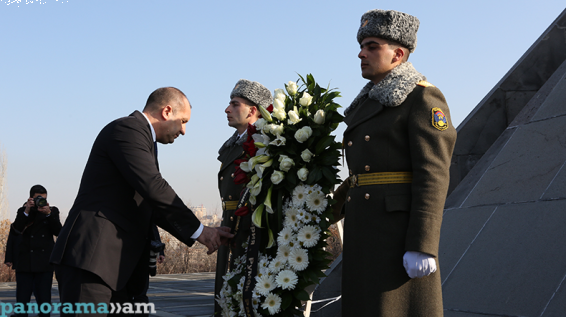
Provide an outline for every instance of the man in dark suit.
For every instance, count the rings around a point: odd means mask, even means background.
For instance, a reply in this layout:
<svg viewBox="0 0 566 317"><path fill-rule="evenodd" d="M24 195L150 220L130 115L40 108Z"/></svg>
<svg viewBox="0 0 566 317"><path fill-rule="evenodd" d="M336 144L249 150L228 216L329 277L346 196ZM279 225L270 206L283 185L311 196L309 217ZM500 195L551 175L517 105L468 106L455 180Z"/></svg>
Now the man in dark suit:
<svg viewBox="0 0 566 317"><path fill-rule="evenodd" d="M143 291L148 271L150 226L152 222L169 232L185 244L192 245L195 239L205 245L210 254L232 237L228 228L212 228L203 226L197 218L162 177L158 169L156 141L164 144L173 143L178 136L185 133L185 127L191 116L191 106L185 95L175 87L158 88L149 96L143 112L136 111L129 116L115 120L102 129L94 143L83 174L78 194L52 253L51 262L56 264L55 272L59 283L61 302L75 303L79 302L88 303L126 302Z"/></svg>
<svg viewBox="0 0 566 317"><path fill-rule="evenodd" d="M34 185L30 190L30 196L24 205L18 209L15 221L12 224L6 248L6 262L16 270L16 303L29 303L33 292L39 307L44 303L50 304L53 273L53 267L49 262L49 257L54 245L54 236L58 235L61 229L61 225L59 216L60 212L57 207L51 206L47 203L47 190L42 185ZM40 312L39 316L49 316L49 313L45 314ZM27 317L28 313L15 315Z"/></svg>

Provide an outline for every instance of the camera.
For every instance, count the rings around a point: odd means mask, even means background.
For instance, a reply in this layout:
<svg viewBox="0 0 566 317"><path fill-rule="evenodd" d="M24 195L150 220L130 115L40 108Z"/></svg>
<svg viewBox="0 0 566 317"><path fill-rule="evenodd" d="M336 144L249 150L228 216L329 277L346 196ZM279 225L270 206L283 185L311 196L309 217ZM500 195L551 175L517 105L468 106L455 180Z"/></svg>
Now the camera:
<svg viewBox="0 0 566 317"><path fill-rule="evenodd" d="M39 195L33 199L35 206L36 207L38 208L43 207L48 205L46 198L43 198L45 197Z"/></svg>
<svg viewBox="0 0 566 317"><path fill-rule="evenodd" d="M165 244L157 241L152 240L150 243L149 264L149 273L152 277L156 275L156 266L157 258L160 252L164 250L165 246Z"/></svg>

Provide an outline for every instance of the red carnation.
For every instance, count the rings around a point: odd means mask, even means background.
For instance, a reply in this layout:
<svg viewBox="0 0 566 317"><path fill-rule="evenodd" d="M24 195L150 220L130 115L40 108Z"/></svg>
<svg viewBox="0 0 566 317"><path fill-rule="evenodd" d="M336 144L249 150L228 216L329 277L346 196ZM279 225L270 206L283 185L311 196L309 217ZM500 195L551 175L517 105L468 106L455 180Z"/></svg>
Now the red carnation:
<svg viewBox="0 0 566 317"><path fill-rule="evenodd" d="M235 215L238 216L245 216L250 213L248 212L250 211L248 207L247 206L243 206L235 211Z"/></svg>

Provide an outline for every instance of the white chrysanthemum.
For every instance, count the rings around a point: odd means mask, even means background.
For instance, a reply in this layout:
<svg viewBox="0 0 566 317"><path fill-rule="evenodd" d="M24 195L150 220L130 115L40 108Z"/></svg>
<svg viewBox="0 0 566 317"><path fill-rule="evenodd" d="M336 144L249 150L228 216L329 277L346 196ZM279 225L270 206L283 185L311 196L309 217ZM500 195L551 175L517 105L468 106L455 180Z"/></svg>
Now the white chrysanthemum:
<svg viewBox="0 0 566 317"><path fill-rule="evenodd" d="M266 298L263 304L262 303L262 308L267 309L272 316L280 311L281 302L281 299L278 295L270 293L266 296Z"/></svg>
<svg viewBox="0 0 566 317"><path fill-rule="evenodd" d="M276 278L277 285L283 289L291 290L294 289L298 279L297 275L292 271L290 270L284 270L280 272L279 273Z"/></svg>
<svg viewBox="0 0 566 317"><path fill-rule="evenodd" d="M315 220L315 216L314 216L311 214L307 212L305 212L305 214L303 216L303 221L304 223L308 223Z"/></svg>
<svg viewBox="0 0 566 317"><path fill-rule="evenodd" d="M306 204L308 208L312 211L315 211L319 213L319 214L323 212L326 208L328 204L328 202L323 192L318 191L316 191L307 196Z"/></svg>
<svg viewBox="0 0 566 317"><path fill-rule="evenodd" d="M245 276L246 275L242 276L237 286L238 291L243 291L243 288L245 280Z"/></svg>
<svg viewBox="0 0 566 317"><path fill-rule="evenodd" d="M322 187L320 185L316 184L310 186L306 185L305 188L305 190L307 194L312 194L314 192L320 192L322 191Z"/></svg>
<svg viewBox="0 0 566 317"><path fill-rule="evenodd" d="M273 290L276 286L275 282L274 277L266 274L267 275L257 276L255 277L256 281L256 285L255 287L256 291L265 296L267 296L271 290Z"/></svg>
<svg viewBox="0 0 566 317"><path fill-rule="evenodd" d="M277 258L282 258L288 260L288 258L291 252L291 247L288 245L281 245L278 247L277 254Z"/></svg>
<svg viewBox="0 0 566 317"><path fill-rule="evenodd" d="M289 227L295 227L295 223L299 222L298 221L298 216L297 218L298 210L298 209L294 207L289 207L289 208L285 210L285 213L284 226Z"/></svg>
<svg viewBox="0 0 566 317"><path fill-rule="evenodd" d="M288 245L291 249L291 250L295 248L299 247L299 242L296 235L294 235L292 240L289 241Z"/></svg>
<svg viewBox="0 0 566 317"><path fill-rule="evenodd" d="M296 271L301 271L307 268L309 262L308 259L308 255L307 250L301 248L297 248L292 250L288 258L288 261L292 268Z"/></svg>
<svg viewBox="0 0 566 317"><path fill-rule="evenodd" d="M305 247L309 248L314 246L317 244L320 237L320 232L318 228L314 226L307 225L300 229L298 234L297 236L298 240L302 242L304 247Z"/></svg>
<svg viewBox="0 0 566 317"><path fill-rule="evenodd" d="M284 265L287 261L287 259L283 257L276 257L275 259L271 261L269 268L270 272L271 272L274 274L278 273L283 267Z"/></svg>
<svg viewBox="0 0 566 317"><path fill-rule="evenodd" d="M288 244L293 238L293 230L289 227L284 227L279 233L277 240L277 241L279 245Z"/></svg>
<svg viewBox="0 0 566 317"><path fill-rule="evenodd" d="M313 221L317 223L317 224L320 223L321 219L319 216L313 215L312 218L313 216Z"/></svg>
<svg viewBox="0 0 566 317"><path fill-rule="evenodd" d="M302 185L297 185L293 191L292 201L293 205L297 206L298 207L302 207L306 200L306 195L307 195L306 191L306 187Z"/></svg>

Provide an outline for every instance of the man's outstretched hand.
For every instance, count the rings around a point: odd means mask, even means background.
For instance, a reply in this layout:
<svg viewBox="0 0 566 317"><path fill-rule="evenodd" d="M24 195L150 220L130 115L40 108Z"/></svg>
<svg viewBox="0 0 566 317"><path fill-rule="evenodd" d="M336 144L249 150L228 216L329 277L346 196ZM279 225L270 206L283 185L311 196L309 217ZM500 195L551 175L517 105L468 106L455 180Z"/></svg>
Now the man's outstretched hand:
<svg viewBox="0 0 566 317"><path fill-rule="evenodd" d="M220 245L228 245L229 240L235 236L230 233L230 228L226 227L210 227L204 226L201 235L197 239L197 241L204 245L208 248L207 254L212 254L218 249Z"/></svg>

